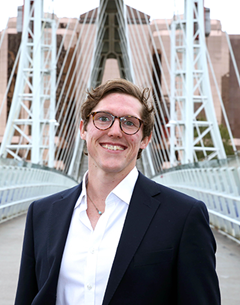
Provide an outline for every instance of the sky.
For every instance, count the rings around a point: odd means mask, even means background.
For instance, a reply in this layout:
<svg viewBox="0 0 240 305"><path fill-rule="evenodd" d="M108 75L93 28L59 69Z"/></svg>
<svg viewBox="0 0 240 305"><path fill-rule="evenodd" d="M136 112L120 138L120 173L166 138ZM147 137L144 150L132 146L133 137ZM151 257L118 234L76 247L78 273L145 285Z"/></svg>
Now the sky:
<svg viewBox="0 0 240 305"><path fill-rule="evenodd" d="M225 1L215 0L204 0L205 7L210 8L210 15L211 19L217 19L221 21L222 25L222 30L227 32L229 34L240 34L239 2L239 0L229 0ZM152 19L157 19L172 18L174 10L179 13L182 13L181 9L183 6L183 0L125 0L126 4L139 10L151 16ZM50 5L54 7L55 14L59 17L79 17L79 15L98 6L99 4L99 0L44 0L45 10ZM10 0L4 1L4 5L1 6L0 15L0 31L5 28L9 17L17 16L17 7L22 5L24 0Z"/></svg>

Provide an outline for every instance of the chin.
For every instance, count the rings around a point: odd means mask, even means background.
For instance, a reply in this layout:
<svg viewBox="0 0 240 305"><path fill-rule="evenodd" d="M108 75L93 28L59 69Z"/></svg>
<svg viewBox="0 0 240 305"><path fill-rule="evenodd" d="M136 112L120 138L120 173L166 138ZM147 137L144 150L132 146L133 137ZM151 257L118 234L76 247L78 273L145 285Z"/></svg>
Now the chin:
<svg viewBox="0 0 240 305"><path fill-rule="evenodd" d="M104 166L103 164L102 168L105 172L112 173L119 173L124 172L128 173L129 172L133 169L134 165L130 166L131 165L125 166L121 164L116 164L116 161L115 163L110 165L108 164Z"/></svg>
<svg viewBox="0 0 240 305"><path fill-rule="evenodd" d="M112 173L118 173L122 171L124 169L121 167L119 167L115 165L116 166L104 166L102 167L105 172Z"/></svg>

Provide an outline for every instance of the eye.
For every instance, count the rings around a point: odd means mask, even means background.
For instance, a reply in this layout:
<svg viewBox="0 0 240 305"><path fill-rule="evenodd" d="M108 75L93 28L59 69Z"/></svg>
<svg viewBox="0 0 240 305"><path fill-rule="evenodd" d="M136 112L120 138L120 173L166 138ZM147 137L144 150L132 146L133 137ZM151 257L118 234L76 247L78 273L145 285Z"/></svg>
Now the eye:
<svg viewBox="0 0 240 305"><path fill-rule="evenodd" d="M124 120L124 125L129 126L129 127L134 126L134 123L130 120Z"/></svg>
<svg viewBox="0 0 240 305"><path fill-rule="evenodd" d="M103 122L109 122L110 120L110 118L106 116L103 115L99 117L98 116L97 120Z"/></svg>
<svg viewBox="0 0 240 305"><path fill-rule="evenodd" d="M133 117L123 117L122 119L122 123L124 127L129 128L137 127L138 128L139 123L137 119Z"/></svg>
<svg viewBox="0 0 240 305"><path fill-rule="evenodd" d="M109 126L111 124L112 120L113 120L111 115L107 113L101 112L97 113L96 113L94 120L96 125L97 124L101 129L104 126Z"/></svg>

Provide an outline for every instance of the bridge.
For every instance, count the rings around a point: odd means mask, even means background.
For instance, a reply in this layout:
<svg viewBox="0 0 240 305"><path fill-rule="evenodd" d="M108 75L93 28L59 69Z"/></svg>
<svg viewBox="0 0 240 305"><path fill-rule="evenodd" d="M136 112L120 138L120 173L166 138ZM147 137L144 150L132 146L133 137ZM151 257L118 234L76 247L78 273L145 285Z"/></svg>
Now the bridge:
<svg viewBox="0 0 240 305"><path fill-rule="evenodd" d="M22 230L24 216L30 203L37 199L78 184L87 168L87 158L84 154L84 144L80 137L78 125L80 121L79 109L85 97L87 88L95 87L110 78L117 77L127 78L141 87L152 87L151 99L155 110L155 123L153 135L150 145L143 153L137 164L138 169L153 180L184 192L205 202L209 211L210 221L220 245L219 261L225 254L225 249L235 257L228 256L230 264L239 255L240 227L240 162L234 136L229 123L220 88L222 79L214 72L214 65L220 65L212 61L206 42L210 37L208 9L204 8L202 0L185 0L183 14L176 9L173 19L162 21L155 20L151 21L149 16L124 4L124 0L100 0L99 6L75 19L57 17L52 7L43 13L43 0L28 1L23 8L19 8L20 16L17 21L17 31L2 31L0 38L0 51L5 46L7 41L12 60L8 65L5 85L0 87L0 134L1 138L0 155L0 230L7 237L7 228L17 225ZM240 88L239 71L230 40L226 32L225 41L228 46L234 73ZM226 304L237 304L237 295L234 301L232 293ZM234 290L234 284L229 286L223 282L222 289ZM236 242L224 238L217 233L221 232ZM221 275L228 277L228 266ZM228 135L222 140L223 129ZM239 283L239 278L236 274L232 277ZM230 149L231 155L227 157L226 149ZM11 50L11 39L14 39L14 46ZM21 11L25 15L21 19ZM2 50L0 56L5 54Z"/></svg>

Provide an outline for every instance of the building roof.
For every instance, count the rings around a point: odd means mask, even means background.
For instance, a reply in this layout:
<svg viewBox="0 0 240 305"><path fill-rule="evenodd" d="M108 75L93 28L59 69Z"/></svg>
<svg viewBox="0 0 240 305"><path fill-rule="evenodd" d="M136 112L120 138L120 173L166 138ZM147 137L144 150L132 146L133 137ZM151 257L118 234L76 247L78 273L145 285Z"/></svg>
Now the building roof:
<svg viewBox="0 0 240 305"><path fill-rule="evenodd" d="M127 5L126 6L127 10L127 14L128 18L127 17L127 22L131 24L135 23L140 24L146 24L150 22L150 16ZM97 8L80 15L79 19L79 23L95 23L95 22L97 18L98 8Z"/></svg>

